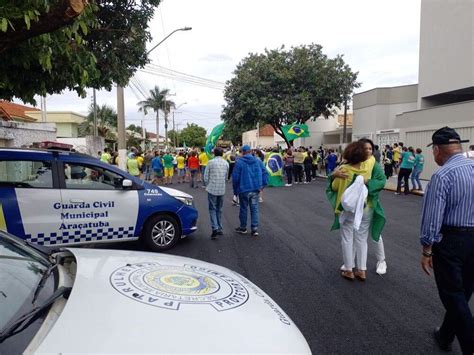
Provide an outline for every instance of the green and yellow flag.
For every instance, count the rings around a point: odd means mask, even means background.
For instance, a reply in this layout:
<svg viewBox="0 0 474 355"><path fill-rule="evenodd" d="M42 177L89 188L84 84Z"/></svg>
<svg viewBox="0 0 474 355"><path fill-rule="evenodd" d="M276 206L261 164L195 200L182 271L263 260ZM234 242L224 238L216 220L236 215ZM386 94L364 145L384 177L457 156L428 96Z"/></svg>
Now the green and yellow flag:
<svg viewBox="0 0 474 355"><path fill-rule="evenodd" d="M282 130L284 134L288 141L293 141L294 139L308 137L310 136L308 128L309 127L305 124L290 124L292 125L288 125L282 126Z"/></svg>
<svg viewBox="0 0 474 355"><path fill-rule="evenodd" d="M266 159L265 164L266 169L269 175L268 186L275 186L275 187L284 185L283 174L283 159L280 153L275 152L271 152Z"/></svg>
<svg viewBox="0 0 474 355"><path fill-rule="evenodd" d="M226 124L222 123L214 127L206 141L205 150L208 155L212 155L212 151L216 144L219 138L222 134L225 125Z"/></svg>

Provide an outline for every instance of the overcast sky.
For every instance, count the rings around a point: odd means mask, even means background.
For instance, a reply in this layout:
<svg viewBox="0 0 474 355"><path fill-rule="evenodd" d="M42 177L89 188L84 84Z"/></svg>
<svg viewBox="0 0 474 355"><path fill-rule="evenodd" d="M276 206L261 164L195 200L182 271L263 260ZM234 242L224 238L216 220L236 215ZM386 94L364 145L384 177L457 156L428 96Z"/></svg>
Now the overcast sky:
<svg viewBox="0 0 474 355"><path fill-rule="evenodd" d="M419 34L420 20L420 0L295 0L289 1L275 0L164 0L157 10L154 18L150 24L153 40L149 45L149 49L173 30L187 26L193 27L191 31L175 33L154 51L150 56L152 63L181 72L221 82L229 80L237 64L249 53L263 52L265 48L274 49L284 45L288 47L312 43L321 44L325 53L331 57L342 53L353 71L359 72L358 80L362 83L359 92L382 86L391 86L417 83L418 77ZM175 121L183 127L187 123L195 122L209 130L220 121L221 108L224 104L223 91L189 84L145 73L139 72L134 76L147 91L157 85L161 88L169 88L174 95L171 99L178 105L186 102L175 116ZM76 94L68 92L47 97L47 111L66 110L86 114L91 100L92 90L88 90L90 94L87 99L79 99ZM155 131L154 114L150 113L146 117L138 111L137 101L144 99L139 93L132 91L129 86L125 91L125 107L127 124L139 124L143 118L146 130ZM116 108L116 91L100 91L97 96L98 104L108 104ZM160 133L164 133L164 129L160 127Z"/></svg>

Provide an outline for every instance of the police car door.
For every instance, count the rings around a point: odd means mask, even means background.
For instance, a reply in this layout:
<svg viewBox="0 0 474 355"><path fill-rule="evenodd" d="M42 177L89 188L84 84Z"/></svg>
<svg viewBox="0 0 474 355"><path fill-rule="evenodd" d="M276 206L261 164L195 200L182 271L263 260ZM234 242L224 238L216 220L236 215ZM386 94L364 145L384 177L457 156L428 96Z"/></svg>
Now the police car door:
<svg viewBox="0 0 474 355"><path fill-rule="evenodd" d="M61 223L61 201L56 164L53 156L46 153L30 153L18 150L18 154L11 152L6 156L0 157L0 228L30 242L37 244L50 244L51 238L55 239Z"/></svg>
<svg viewBox="0 0 474 355"><path fill-rule="evenodd" d="M134 240L138 213L139 199L136 187L122 187L124 176L101 165L89 161L81 162L75 161L73 156L64 157L62 162L64 174L60 174L63 217L61 228L63 243L84 243L101 241Z"/></svg>

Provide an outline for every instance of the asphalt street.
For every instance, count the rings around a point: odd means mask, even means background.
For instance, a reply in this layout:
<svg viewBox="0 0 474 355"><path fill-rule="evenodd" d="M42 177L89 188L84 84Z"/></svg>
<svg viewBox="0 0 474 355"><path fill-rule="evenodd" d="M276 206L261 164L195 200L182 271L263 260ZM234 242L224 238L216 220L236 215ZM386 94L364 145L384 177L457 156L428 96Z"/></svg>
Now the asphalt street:
<svg viewBox="0 0 474 355"><path fill-rule="evenodd" d="M381 193L381 200L387 216L387 223L383 233L388 267L387 275L380 276L375 273L376 260L369 240L368 274L366 282L348 281L340 277L338 270L342 263L339 232L330 232L333 214L324 194L326 180L319 179L308 185L295 185L290 188L269 188L264 191L264 202L260 204L260 236L240 235L232 232L238 225L238 207L232 206L231 201L232 193L229 185L224 206L224 236L215 241L210 239L210 227L207 206L207 194L204 189L190 189L188 185L174 184L170 186L192 194L200 214L197 232L181 242L168 253L195 258L227 267L242 274L267 292L287 313L302 331L314 353L362 354L371 353L441 353L435 345L432 336L432 329L441 323L444 311L438 296L433 276L429 277L422 271L419 263L421 255L418 234L421 216L422 198L417 196L396 196L391 192L385 191ZM454 353L461 353L457 342L454 347Z"/></svg>

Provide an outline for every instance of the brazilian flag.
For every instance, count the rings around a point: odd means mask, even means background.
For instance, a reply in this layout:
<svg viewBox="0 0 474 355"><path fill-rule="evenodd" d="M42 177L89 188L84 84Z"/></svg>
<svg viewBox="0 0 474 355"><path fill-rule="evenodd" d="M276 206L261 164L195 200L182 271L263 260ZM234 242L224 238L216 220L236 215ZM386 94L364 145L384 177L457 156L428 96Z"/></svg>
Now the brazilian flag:
<svg viewBox="0 0 474 355"><path fill-rule="evenodd" d="M283 159L280 153L273 152L268 155L266 159L265 164L266 169L269 175L268 184L270 186L275 186L275 187L284 185L283 174Z"/></svg>
<svg viewBox="0 0 474 355"><path fill-rule="evenodd" d="M309 127L305 124L290 124L292 125L288 125L282 126L282 130L284 134L288 141L293 141L294 139L308 137L310 136L308 128Z"/></svg>
<svg viewBox="0 0 474 355"><path fill-rule="evenodd" d="M205 150L209 157L210 156L212 155L212 151L214 148L224 129L225 124L223 123L222 123L214 127L206 141Z"/></svg>

